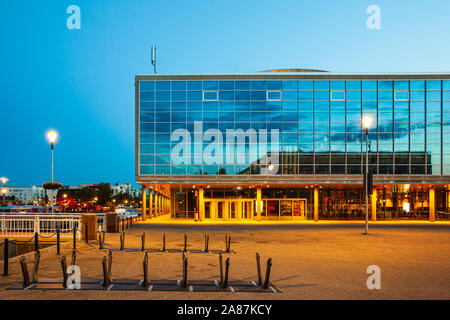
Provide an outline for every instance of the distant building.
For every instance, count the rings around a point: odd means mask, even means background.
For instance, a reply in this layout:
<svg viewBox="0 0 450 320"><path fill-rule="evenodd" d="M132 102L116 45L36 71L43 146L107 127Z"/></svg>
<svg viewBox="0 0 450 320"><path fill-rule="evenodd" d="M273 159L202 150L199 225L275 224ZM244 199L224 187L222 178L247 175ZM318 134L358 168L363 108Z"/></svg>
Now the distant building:
<svg viewBox="0 0 450 320"><path fill-rule="evenodd" d="M32 186L28 187L8 187L6 195L10 197L14 197L17 202L23 204L36 204L42 202L45 198L45 194L46 192L44 188L40 186ZM56 194L52 196L50 189L47 193L48 199L51 201L55 201Z"/></svg>
<svg viewBox="0 0 450 320"><path fill-rule="evenodd" d="M111 189L113 190L113 195L116 195L122 193L127 193L129 194L133 197L140 197L141 195L141 189L135 188L132 187L130 183L123 184L117 183L115 185L111 185Z"/></svg>

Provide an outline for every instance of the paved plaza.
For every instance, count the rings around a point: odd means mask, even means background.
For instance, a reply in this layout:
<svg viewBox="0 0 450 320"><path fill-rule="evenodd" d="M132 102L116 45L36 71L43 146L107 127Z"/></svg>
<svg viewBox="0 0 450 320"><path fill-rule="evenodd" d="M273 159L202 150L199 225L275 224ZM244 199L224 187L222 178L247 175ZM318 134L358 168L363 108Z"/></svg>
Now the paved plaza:
<svg viewBox="0 0 450 320"><path fill-rule="evenodd" d="M221 299L450 299L450 223L385 224L381 223L371 226L369 235L362 235L363 225L359 223L328 223L324 222L299 224L207 224L195 223L183 224L152 221L135 223L132 229L126 230L126 248L140 248L142 232L146 232L146 248L159 249L162 245L162 234L166 234L166 245L168 249L182 249L184 244L184 233L188 234L188 249L202 249L204 245L204 234L210 234L210 250L225 250L225 233L232 235L231 249L236 252L223 255L230 258L230 280L257 280L255 253L260 252L264 272L266 259L271 257L273 261L271 280L281 289L282 293L204 292L173 292L41 290L5 290L22 279L18 257L11 259L9 277L0 276L0 299ZM150 280L165 279L178 280L182 277L181 252L159 252L155 251L150 252L149 267ZM190 252L189 256L188 280L219 280L219 261L217 253L200 253ZM113 251L112 279L126 278L138 280L142 278L142 260L145 253ZM99 251L97 241L86 244L80 241L78 247L77 265L81 268L82 277L102 279L101 261L106 251ZM42 251L40 278L62 281L60 258L53 247ZM365 284L369 275L365 271L370 264L381 267L381 290L369 290ZM110 248L119 248L119 233L106 235L106 245ZM70 262L71 243L64 243L62 251Z"/></svg>

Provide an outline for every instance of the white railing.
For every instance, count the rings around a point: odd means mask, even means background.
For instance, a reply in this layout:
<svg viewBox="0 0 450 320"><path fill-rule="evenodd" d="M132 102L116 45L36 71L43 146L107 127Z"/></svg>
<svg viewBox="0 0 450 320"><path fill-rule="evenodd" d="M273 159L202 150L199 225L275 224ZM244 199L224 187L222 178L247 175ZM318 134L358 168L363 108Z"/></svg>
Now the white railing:
<svg viewBox="0 0 450 320"><path fill-rule="evenodd" d="M83 227L81 223L82 214L20 214L14 213L6 214L0 214L0 236L5 237L32 237L36 232L43 236L50 236L55 234L59 227L61 237L73 237L73 230L75 226L77 229L77 237L80 238ZM106 214L102 213L97 213L97 231L99 232L106 231Z"/></svg>

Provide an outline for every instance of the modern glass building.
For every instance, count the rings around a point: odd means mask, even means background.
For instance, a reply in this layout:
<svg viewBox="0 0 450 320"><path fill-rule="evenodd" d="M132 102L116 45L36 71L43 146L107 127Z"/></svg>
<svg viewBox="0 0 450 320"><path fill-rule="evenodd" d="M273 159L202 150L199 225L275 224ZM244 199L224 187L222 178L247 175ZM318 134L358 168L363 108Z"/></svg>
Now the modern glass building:
<svg viewBox="0 0 450 320"><path fill-rule="evenodd" d="M149 216L169 212L173 218L226 219L258 220L331 219L363 219L365 205L363 178L367 148L369 170L374 176L374 192L370 196L371 218L375 220L388 219L448 219L450 200L450 73L400 74L340 74L292 69L250 74L179 75L137 75L135 83L136 95L136 180L143 188L145 212ZM360 121L365 115L372 118L367 137Z"/></svg>

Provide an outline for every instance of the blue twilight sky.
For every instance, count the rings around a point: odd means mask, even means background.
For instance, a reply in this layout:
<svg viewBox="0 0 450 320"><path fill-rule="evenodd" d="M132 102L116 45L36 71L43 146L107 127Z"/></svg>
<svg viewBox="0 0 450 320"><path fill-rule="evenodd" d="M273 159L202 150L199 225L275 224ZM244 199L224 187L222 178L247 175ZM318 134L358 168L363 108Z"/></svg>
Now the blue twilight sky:
<svg viewBox="0 0 450 320"><path fill-rule="evenodd" d="M45 131L52 127L60 132L60 139L55 148L55 180L64 184L107 182L134 182L134 74L153 72L149 57L151 44L158 47L158 73L243 73L282 67L317 68L337 72L397 72L450 71L450 18L450 1L374 0L322 0L318 1L230 0L153 1L149 0L2 0L0 6L1 128L0 175L10 178L9 185L38 185L50 180L50 148L45 139ZM370 30L366 27L367 7L374 4L381 8L381 30ZM81 30L68 30L66 8L77 4L81 10Z"/></svg>

